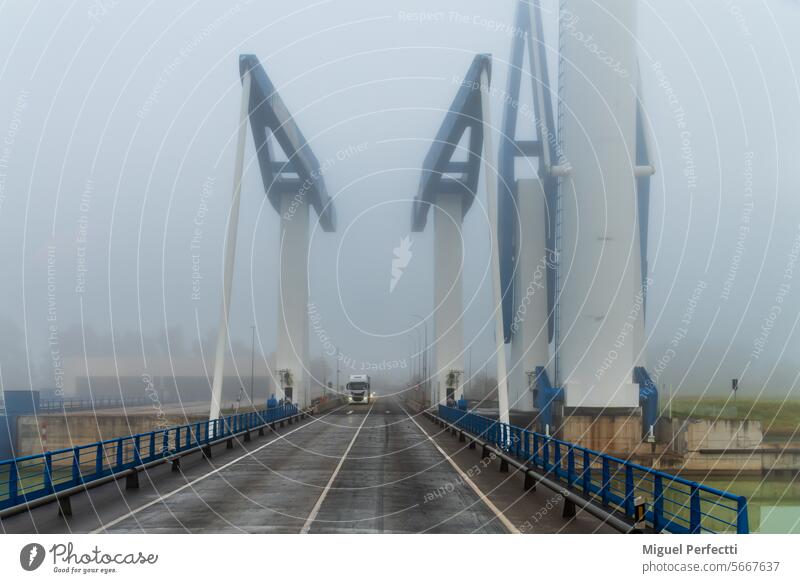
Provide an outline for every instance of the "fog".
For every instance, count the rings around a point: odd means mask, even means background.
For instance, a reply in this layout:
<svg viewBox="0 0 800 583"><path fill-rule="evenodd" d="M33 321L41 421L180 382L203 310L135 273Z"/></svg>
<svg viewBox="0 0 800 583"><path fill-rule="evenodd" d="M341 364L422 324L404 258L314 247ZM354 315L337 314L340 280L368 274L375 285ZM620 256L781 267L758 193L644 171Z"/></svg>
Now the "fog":
<svg viewBox="0 0 800 583"><path fill-rule="evenodd" d="M3 390L56 387L69 375L211 374L222 291L222 249L231 193L241 87L237 56L256 53L319 158L339 222L334 234L311 227L310 298L319 317L309 335L315 376L332 381L339 350L343 376L366 367L382 386L398 389L410 380L422 332L413 314L426 318L432 337L433 284L432 232L410 233L411 201L417 192L420 165L473 56L480 51L493 54L492 85L505 88L515 5L514 1L360 2L353 1L187 2L33 2L13 0L0 4L0 299L0 378ZM794 392L800 358L800 285L792 280L800 233L800 84L798 80L800 5L790 0L638 2L643 105L653 128L655 174L650 206L646 358L660 385L690 393L726 391L732 377L741 378L741 394L781 396ZM230 329L232 361L246 386L250 373L251 326L255 326L256 375L268 378L276 345L278 286L278 217L265 196L252 141L248 135ZM464 221L464 330L473 372L494 367L489 235L482 178L477 201ZM557 2L543 1L553 86L557 69ZM411 259L393 290L390 285L393 250L410 235ZM500 124L503 102L498 96L492 104L495 127Z"/></svg>

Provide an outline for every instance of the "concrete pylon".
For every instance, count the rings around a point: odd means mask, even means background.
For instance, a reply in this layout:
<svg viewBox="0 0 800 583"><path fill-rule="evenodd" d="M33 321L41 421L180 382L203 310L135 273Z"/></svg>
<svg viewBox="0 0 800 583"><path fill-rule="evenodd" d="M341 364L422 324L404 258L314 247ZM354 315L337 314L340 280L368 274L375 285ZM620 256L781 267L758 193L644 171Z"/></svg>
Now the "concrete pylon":
<svg viewBox="0 0 800 583"><path fill-rule="evenodd" d="M549 361L547 275L549 256L546 249L546 241L544 215L545 211L545 194L540 178L518 180L516 185L519 214L529 220L526 229L520 229L514 294L515 304L511 320L511 366L513 370L509 390L510 408L531 413L534 409L532 388L529 384L536 367L546 367Z"/></svg>
<svg viewBox="0 0 800 583"><path fill-rule="evenodd" d="M276 242L279 252L279 293L276 368L274 375L277 396L282 398L291 391L290 400L302 407L310 405L309 345L309 325L308 302L309 292L308 269L311 207L315 212L321 231L330 232L335 231L335 216L333 204L326 190L322 167L293 117L255 55L240 55L240 71L243 77L247 72L253 77L250 107L250 123L264 189L272 207L280 215L280 235ZM280 161L272 156L275 147L283 152L286 161Z"/></svg>
<svg viewBox="0 0 800 583"><path fill-rule="evenodd" d="M459 400L463 395L464 370L463 361L464 346L462 329L463 307L462 271L463 255L463 239L461 225L475 198L484 152L484 130L481 83L484 77L488 80L491 67L491 55L479 54L473 60L463 80L423 162L419 191L414 201L412 213L412 230L418 232L424 230L429 210L434 208L434 335L435 373L430 380L436 391L434 398L443 404L449 396ZM461 142L468 134L467 147L460 147Z"/></svg>
<svg viewBox="0 0 800 583"><path fill-rule="evenodd" d="M611 0L601 3L578 0L562 0L560 16L561 43L560 74L561 118L560 137L564 155L572 167L560 184L559 267L557 291L559 302L557 342L559 377L565 391L565 405L572 409L628 410L639 406L639 386L632 382L632 373L641 349L641 319L644 315L641 288L641 263L636 184L637 61L635 0ZM596 51L587 50L586 38L604 50L602 60Z"/></svg>
<svg viewBox="0 0 800 583"><path fill-rule="evenodd" d="M281 200L279 253L280 252L277 350L276 355L276 367L279 379L276 389L279 400L288 395L292 402L304 407L309 405L309 376L306 371L309 351L308 328L309 324L308 307L309 206L305 199L286 192ZM289 371L289 379L285 378L280 371Z"/></svg>
<svg viewBox="0 0 800 583"><path fill-rule="evenodd" d="M439 390L437 396L439 403L446 403L449 390L453 396L457 400L463 398L463 383L464 379L463 352L464 348L462 327L463 309L463 298L462 275L463 269L462 194L442 193L437 195L433 204L434 224L434 335L436 342L434 349L436 376L434 380Z"/></svg>

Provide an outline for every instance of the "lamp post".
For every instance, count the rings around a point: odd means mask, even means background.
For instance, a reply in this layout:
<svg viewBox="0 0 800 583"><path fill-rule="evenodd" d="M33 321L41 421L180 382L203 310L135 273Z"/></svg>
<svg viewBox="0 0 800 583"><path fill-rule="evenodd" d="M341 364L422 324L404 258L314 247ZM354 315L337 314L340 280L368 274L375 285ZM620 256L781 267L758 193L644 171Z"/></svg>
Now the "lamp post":
<svg viewBox="0 0 800 583"><path fill-rule="evenodd" d="M254 355L255 333L255 327L254 325L250 327L252 331L251 344L251 370L250 391L250 395L251 405L255 404L254 403Z"/></svg>
<svg viewBox="0 0 800 583"><path fill-rule="evenodd" d="M414 326L415 331L417 336L417 343L414 347L418 346L420 348L415 351L417 355L419 366L419 378L421 384L424 378L423 375L422 365L423 361L423 341L420 330ZM412 361L413 363L413 356Z"/></svg>
<svg viewBox="0 0 800 583"><path fill-rule="evenodd" d="M428 371L428 331L427 320L421 316L416 314L410 314L411 317L419 320L424 326L424 349L420 349L422 362L421 363L421 382L425 388L429 386ZM431 400L431 407L435 403Z"/></svg>
<svg viewBox="0 0 800 583"><path fill-rule="evenodd" d="M340 364L341 360L339 347L337 345L336 350L336 386L335 388L337 395L340 391Z"/></svg>

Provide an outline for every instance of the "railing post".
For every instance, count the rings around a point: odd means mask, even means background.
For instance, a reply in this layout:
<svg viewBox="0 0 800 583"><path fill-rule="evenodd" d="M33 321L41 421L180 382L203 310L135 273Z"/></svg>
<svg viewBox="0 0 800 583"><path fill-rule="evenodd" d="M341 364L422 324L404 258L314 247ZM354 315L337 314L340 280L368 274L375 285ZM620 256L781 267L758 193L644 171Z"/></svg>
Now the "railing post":
<svg viewBox="0 0 800 583"><path fill-rule="evenodd" d="M104 450L102 441L97 444L95 467L95 472L98 477L102 474L103 466L103 456Z"/></svg>
<svg viewBox="0 0 800 583"><path fill-rule="evenodd" d="M609 461L607 457L603 456L602 458L602 475L601 496L603 505L608 505L609 501L610 475Z"/></svg>
<svg viewBox="0 0 800 583"><path fill-rule="evenodd" d="M526 463L531 459L530 450L530 434L528 430L523 430L522 432L524 443L523 449Z"/></svg>
<svg viewBox="0 0 800 583"><path fill-rule="evenodd" d="M141 461L141 455L140 451L141 441L139 434L134 437L134 453L133 460L134 466L140 465Z"/></svg>
<svg viewBox="0 0 800 583"><path fill-rule="evenodd" d="M562 461L561 448L559 441L552 441L554 450L554 458L553 465L555 470L554 474L557 479L562 471L561 466Z"/></svg>
<svg viewBox="0 0 800 583"><path fill-rule="evenodd" d="M701 531L701 519L702 521L700 490L698 484L693 483L691 487L690 502L690 533L695 534L699 534Z"/></svg>
<svg viewBox="0 0 800 583"><path fill-rule="evenodd" d="M9 463L9 482L8 486L9 496L9 500L12 501L12 504L15 504L18 497L18 469L16 460L14 460Z"/></svg>
<svg viewBox="0 0 800 583"><path fill-rule="evenodd" d="M155 436L155 432L151 432L150 435L150 454L149 459L151 460L155 459L156 455Z"/></svg>
<svg viewBox="0 0 800 583"><path fill-rule="evenodd" d="M745 496L740 496L737 500L737 534L749 534L749 526L748 515L747 500Z"/></svg>
<svg viewBox="0 0 800 583"><path fill-rule="evenodd" d="M176 452L181 450L181 428L180 426L176 428L175 437L175 450Z"/></svg>
<svg viewBox="0 0 800 583"><path fill-rule="evenodd" d="M549 470L549 448L550 440L547 436L543 436L542 440L543 442L542 455L543 468L546 474Z"/></svg>
<svg viewBox="0 0 800 583"><path fill-rule="evenodd" d="M540 450L539 437L538 433L533 432L533 461L534 465L539 465L540 454L539 456Z"/></svg>
<svg viewBox="0 0 800 583"><path fill-rule="evenodd" d="M576 478L575 473L575 465L574 446L568 446L567 457L567 482L570 487L573 486Z"/></svg>
<svg viewBox="0 0 800 583"><path fill-rule="evenodd" d="M584 495L589 496L591 493L591 458L590 454L588 450L583 450L583 480L582 478L583 485L583 491Z"/></svg>
<svg viewBox="0 0 800 583"><path fill-rule="evenodd" d="M653 525L656 533L660 533L665 526L664 515L663 484L662 475L657 473L654 477L653 506Z"/></svg>
<svg viewBox="0 0 800 583"><path fill-rule="evenodd" d="M44 490L49 493L53 492L52 475L52 454L49 452L45 452L45 461L44 484Z"/></svg>
<svg viewBox="0 0 800 583"><path fill-rule="evenodd" d="M625 466L625 507L627 516L634 517L634 490L633 467L627 463Z"/></svg>
<svg viewBox="0 0 800 583"><path fill-rule="evenodd" d="M73 481L76 485L80 483L81 478L80 473L80 451L78 447L73 447L73 453L72 476Z"/></svg>
<svg viewBox="0 0 800 583"><path fill-rule="evenodd" d="M114 471L118 471L122 468L123 462L123 442L121 438L117 440L116 463L116 467Z"/></svg>
<svg viewBox="0 0 800 583"><path fill-rule="evenodd" d="M162 443L162 454L168 453L169 449L169 431L170 430L166 429L163 434Z"/></svg>

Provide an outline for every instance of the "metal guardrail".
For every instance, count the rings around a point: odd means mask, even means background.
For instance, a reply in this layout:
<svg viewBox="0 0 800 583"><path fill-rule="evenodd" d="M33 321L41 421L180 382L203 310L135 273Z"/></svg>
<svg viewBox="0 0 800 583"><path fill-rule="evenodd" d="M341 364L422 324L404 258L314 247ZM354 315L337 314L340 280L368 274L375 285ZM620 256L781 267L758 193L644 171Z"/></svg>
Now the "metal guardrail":
<svg viewBox="0 0 800 583"><path fill-rule="evenodd" d="M139 398L119 399L108 398L92 399L41 399L38 408L42 412L46 411L87 410L106 408L131 407L150 405L154 403L153 399L146 397L137 397Z"/></svg>
<svg viewBox="0 0 800 583"><path fill-rule="evenodd" d="M117 438L4 461L0 461L0 511L48 498L65 495L73 490L87 488L136 470L170 460L186 453L232 438L237 435L259 429L271 423L295 416L300 413L296 405L285 405L256 412L246 413Z"/></svg>
<svg viewBox="0 0 800 583"><path fill-rule="evenodd" d="M635 499L642 496L646 506L645 519L655 532L688 533L712 533L731 532L746 534L749 530L746 498L673 475L534 432L510 425L470 412L439 405L438 414L441 419L499 447L510 455L542 470L544 475L559 482L588 499L593 499L633 520Z"/></svg>

